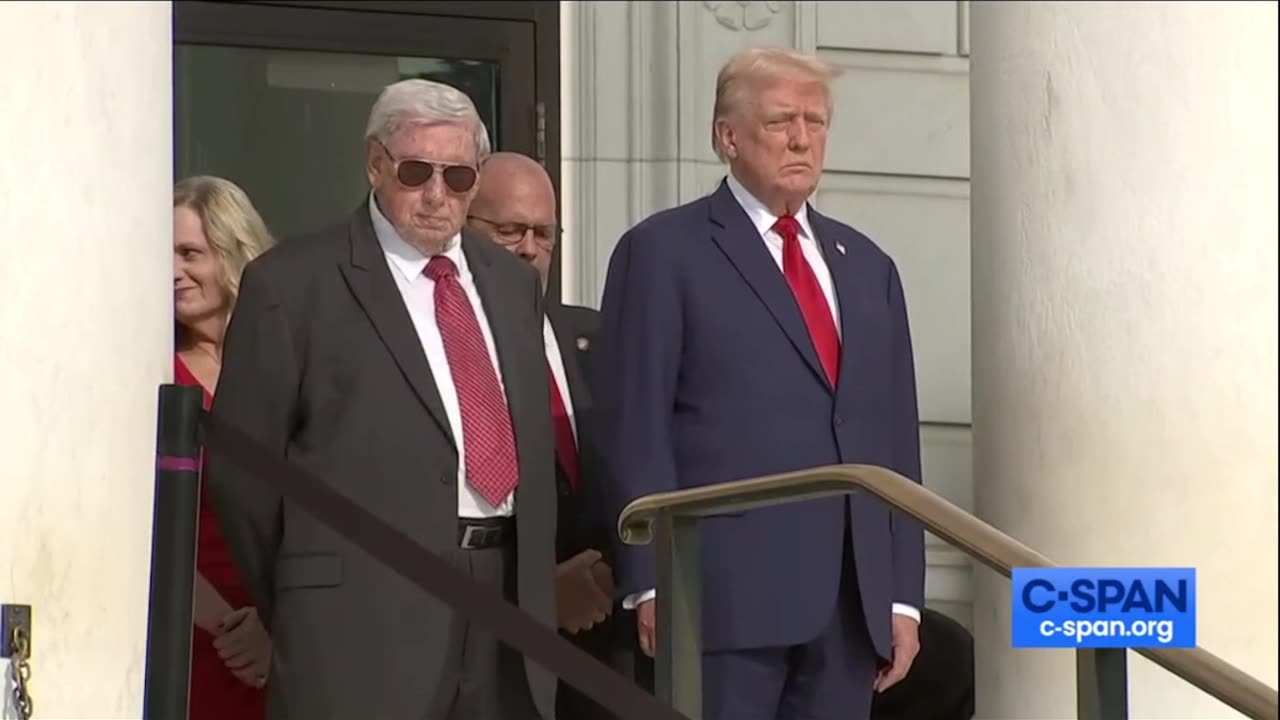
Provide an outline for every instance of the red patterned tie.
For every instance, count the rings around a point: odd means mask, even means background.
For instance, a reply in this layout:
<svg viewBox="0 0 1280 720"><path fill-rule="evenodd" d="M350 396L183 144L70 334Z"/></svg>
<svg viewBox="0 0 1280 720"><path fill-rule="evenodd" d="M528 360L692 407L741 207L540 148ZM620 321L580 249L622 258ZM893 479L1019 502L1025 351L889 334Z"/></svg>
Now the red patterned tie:
<svg viewBox="0 0 1280 720"><path fill-rule="evenodd" d="M832 387L836 386L839 372L840 342L828 302L812 268L804 256L799 240L800 224L792 215L786 215L779 218L773 228L783 239L783 272L798 302L821 362Z"/></svg>
<svg viewBox="0 0 1280 720"><path fill-rule="evenodd" d="M569 480L571 486L576 492L580 481L580 460L567 409L554 373L548 363L548 374L550 379L552 415L554 430L556 455Z"/></svg>
<svg viewBox="0 0 1280 720"><path fill-rule="evenodd" d="M513 429L506 401L473 308L458 279L456 265L447 257L436 255L428 263L424 273L435 282L434 295L436 319L461 407L466 477L470 486L491 505L498 507L518 484L518 465Z"/></svg>

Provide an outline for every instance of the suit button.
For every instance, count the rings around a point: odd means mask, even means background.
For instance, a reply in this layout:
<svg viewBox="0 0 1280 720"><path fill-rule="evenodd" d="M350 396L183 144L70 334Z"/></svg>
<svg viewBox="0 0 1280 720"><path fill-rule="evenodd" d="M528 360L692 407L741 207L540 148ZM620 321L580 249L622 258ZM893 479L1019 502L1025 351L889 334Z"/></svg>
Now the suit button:
<svg viewBox="0 0 1280 720"><path fill-rule="evenodd" d="M843 418L838 415L834 417L834 424L835 426L839 426L843 424Z"/></svg>

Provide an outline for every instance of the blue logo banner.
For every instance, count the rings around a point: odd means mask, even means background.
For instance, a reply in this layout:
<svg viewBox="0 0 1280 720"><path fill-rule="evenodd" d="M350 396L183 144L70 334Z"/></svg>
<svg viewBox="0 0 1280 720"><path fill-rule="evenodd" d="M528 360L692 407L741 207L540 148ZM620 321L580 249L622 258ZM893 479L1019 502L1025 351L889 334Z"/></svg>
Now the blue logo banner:
<svg viewBox="0 0 1280 720"><path fill-rule="evenodd" d="M1012 646L1020 648L1186 648L1196 646L1196 574L1194 568L1014 568L1012 574Z"/></svg>

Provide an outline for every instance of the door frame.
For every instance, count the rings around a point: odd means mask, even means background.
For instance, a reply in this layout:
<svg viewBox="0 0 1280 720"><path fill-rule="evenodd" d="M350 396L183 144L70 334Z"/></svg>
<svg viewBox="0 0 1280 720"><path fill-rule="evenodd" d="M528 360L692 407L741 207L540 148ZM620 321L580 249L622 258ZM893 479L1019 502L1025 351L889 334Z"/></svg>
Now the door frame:
<svg viewBox="0 0 1280 720"><path fill-rule="evenodd" d="M287 0L252 0L248 2L200 1L173 2L173 43L266 47L285 49L307 49L305 23L283 34L263 25L225 22L230 17L243 18L258 7L268 16L272 9L327 11L363 14L395 14L431 18L463 28L490 22L528 26L522 37L532 37L531 49L505 47L504 33L481 34L480 43L475 43L477 33L457 32L458 43L428 50L423 48L387 47L386 53L424 54L445 58L500 60L516 49L519 56L531 51L534 64L534 88L515 88L521 107L499 110L504 133L517 132L521 138L531 138L512 147L529 153L542 160L556 190L557 214L563 223L561 172L560 10L559 2L543 0L536 2L443 2L420 0L311 1ZM561 267L559 246L553 257L547 297L559 303ZM365 46L351 52L369 52Z"/></svg>

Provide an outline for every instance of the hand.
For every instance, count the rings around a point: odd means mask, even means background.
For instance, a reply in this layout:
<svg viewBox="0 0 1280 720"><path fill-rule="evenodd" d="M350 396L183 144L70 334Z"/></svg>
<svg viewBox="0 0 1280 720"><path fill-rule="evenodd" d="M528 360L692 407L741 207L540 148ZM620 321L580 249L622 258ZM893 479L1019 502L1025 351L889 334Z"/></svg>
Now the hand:
<svg viewBox="0 0 1280 720"><path fill-rule="evenodd" d="M637 605L635 609L637 624L637 629L640 648L648 657L654 657L656 646L656 622L655 617L656 609L655 600L651 599Z"/></svg>
<svg viewBox="0 0 1280 720"><path fill-rule="evenodd" d="M878 671L874 686L876 692L882 692L906 677L919 650L918 622L909 616L894 613L892 617L892 649L893 655L892 664Z"/></svg>
<svg viewBox="0 0 1280 720"><path fill-rule="evenodd" d="M614 581L611 568L607 563L601 562L597 562L590 567L591 574L597 586L604 595L610 599L608 607L605 608L607 613L612 611L613 604L612 599L614 595L615 591Z"/></svg>
<svg viewBox="0 0 1280 720"><path fill-rule="evenodd" d="M555 584L557 608L559 626L572 634L585 630L606 619L612 609L613 584L611 571L606 564L600 562L601 554L595 550L587 549L562 563L555 568Z"/></svg>
<svg viewBox="0 0 1280 720"><path fill-rule="evenodd" d="M260 688L265 686L269 674L272 651L271 640L254 607L245 607L231 612L222 619L214 643L220 657L233 675L249 686Z"/></svg>

